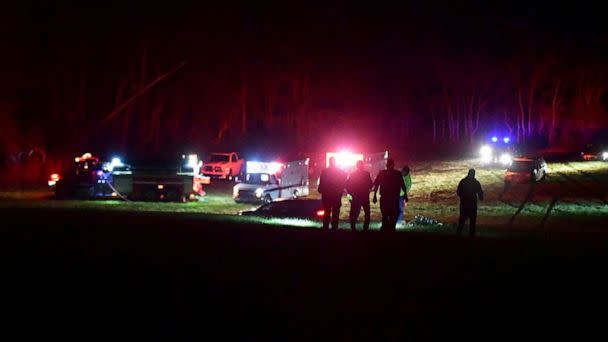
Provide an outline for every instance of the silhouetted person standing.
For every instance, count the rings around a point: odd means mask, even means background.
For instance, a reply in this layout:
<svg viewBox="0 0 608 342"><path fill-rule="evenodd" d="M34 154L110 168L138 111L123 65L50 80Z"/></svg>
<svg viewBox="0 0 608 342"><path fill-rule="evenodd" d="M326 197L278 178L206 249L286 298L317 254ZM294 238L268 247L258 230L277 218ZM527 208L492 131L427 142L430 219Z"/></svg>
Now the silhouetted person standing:
<svg viewBox="0 0 608 342"><path fill-rule="evenodd" d="M408 202L407 191L401 172L394 169L394 160L388 158L387 160L386 170L380 171L374 182L374 193L373 202L377 204L377 192L380 187L380 205L382 216L382 224L381 231L388 232L395 231L397 220L399 215L400 199L401 201L400 193L402 189L405 194L403 201Z"/></svg>
<svg viewBox="0 0 608 342"><path fill-rule="evenodd" d="M370 205L369 196L372 185L370 173L364 170L364 165L363 161L359 160L356 165L356 171L349 175L346 186L348 192L352 198L351 202L350 217L349 215L352 232L356 230L356 224L362 206L364 211L364 224L363 228L365 232L369 229L370 219Z"/></svg>
<svg viewBox="0 0 608 342"><path fill-rule="evenodd" d="M404 227L406 223L405 216L406 203L405 199L406 195L410 193L410 191L412 184L412 182L409 165L405 165L402 169L401 172L407 191L401 190L401 199L399 203L400 205L400 212L397 221L398 225L403 221Z"/></svg>
<svg viewBox="0 0 608 342"><path fill-rule="evenodd" d="M474 236L477 216L477 204L478 200L483 200L483 192L480 183L475 177L475 170L471 168L468 172L468 176L462 179L459 184L457 190L457 194L460 199L460 214L457 231L459 235L462 233L463 227L466 220L469 219L469 230L470 236Z"/></svg>
<svg viewBox="0 0 608 342"><path fill-rule="evenodd" d="M341 198L346 184L346 173L337 168L335 158L331 157L329 160L329 167L322 171L320 177L318 189L322 196L322 201L325 213L323 220L323 229L325 230L329 228L330 219L332 228L332 229L337 230L338 228L341 203Z"/></svg>

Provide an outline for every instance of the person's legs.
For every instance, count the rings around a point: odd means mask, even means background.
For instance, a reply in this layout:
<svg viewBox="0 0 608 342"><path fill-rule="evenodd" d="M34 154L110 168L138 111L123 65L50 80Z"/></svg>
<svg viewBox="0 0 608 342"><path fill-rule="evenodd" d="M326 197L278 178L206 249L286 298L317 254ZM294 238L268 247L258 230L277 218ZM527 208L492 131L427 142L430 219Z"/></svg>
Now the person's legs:
<svg viewBox="0 0 608 342"><path fill-rule="evenodd" d="M355 196L354 195L351 202L350 215L349 214L351 229L353 231L357 230L356 229L356 225L361 208L361 203L360 199Z"/></svg>
<svg viewBox="0 0 608 342"><path fill-rule="evenodd" d="M363 206L364 214L364 225L363 227L364 231L368 231L369 229L371 215L369 198L365 199L365 197L362 201L361 205Z"/></svg>
<svg viewBox="0 0 608 342"><path fill-rule="evenodd" d="M476 231L476 224L477 212L477 208L474 208L470 210L469 217L469 230L470 236L474 236Z"/></svg>
<svg viewBox="0 0 608 342"><path fill-rule="evenodd" d="M390 232L395 232L396 230L396 226L399 215L399 210L397 206L396 208L394 208L391 215L390 216L389 227Z"/></svg>
<svg viewBox="0 0 608 342"><path fill-rule="evenodd" d="M459 236L461 234L467 217L467 213L465 208L461 207L460 208L460 214L459 218L457 232Z"/></svg>
<svg viewBox="0 0 608 342"><path fill-rule="evenodd" d="M332 205L332 210L331 225L333 230L337 230L339 226L339 222L341 203L341 196L338 196L336 200L335 198Z"/></svg>
<svg viewBox="0 0 608 342"><path fill-rule="evenodd" d="M384 232L388 230L389 222L389 213L386 209L381 206L382 221L381 228L380 227L381 232Z"/></svg>
<svg viewBox="0 0 608 342"><path fill-rule="evenodd" d="M397 223L399 223L403 221L404 217L404 209L405 211L404 202L404 198L402 197L400 197L399 204L399 213L397 219Z"/></svg>
<svg viewBox="0 0 608 342"><path fill-rule="evenodd" d="M332 212L332 207L331 202L328 198L323 198L322 203L325 214L323 218L323 230L328 230Z"/></svg>
<svg viewBox="0 0 608 342"><path fill-rule="evenodd" d="M382 231L386 232L390 232L395 231L395 228L399 211L399 205L398 200L399 202L400 197L394 198L381 198L381 207L383 218L383 224Z"/></svg>

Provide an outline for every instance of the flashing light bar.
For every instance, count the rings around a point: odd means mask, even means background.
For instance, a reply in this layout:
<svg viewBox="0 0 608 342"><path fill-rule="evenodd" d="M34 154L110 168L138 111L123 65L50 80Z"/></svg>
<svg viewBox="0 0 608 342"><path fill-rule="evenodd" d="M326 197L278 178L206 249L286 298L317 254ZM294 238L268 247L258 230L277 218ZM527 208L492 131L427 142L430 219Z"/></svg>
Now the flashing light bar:
<svg viewBox="0 0 608 342"><path fill-rule="evenodd" d="M98 159L94 157L93 158L92 154L87 152L78 157L75 157L75 162L78 163L84 161L94 159Z"/></svg>
<svg viewBox="0 0 608 342"><path fill-rule="evenodd" d="M251 161L247 161L246 166L246 172L250 174L260 173L275 174L279 172L284 168L284 164L277 162L265 162Z"/></svg>
<svg viewBox="0 0 608 342"><path fill-rule="evenodd" d="M355 153L348 151L342 151L338 152L326 152L326 167L329 167L329 161L331 157L335 157L336 165L338 168L345 169L352 168L356 166L357 161L361 160L361 161L365 160L363 154Z"/></svg>
<svg viewBox="0 0 608 342"><path fill-rule="evenodd" d="M105 170L106 170L110 172L113 172L114 168L118 167L122 167L125 166L122 162L120 158L116 157L113 157L109 163L107 162L103 164L104 171Z"/></svg>

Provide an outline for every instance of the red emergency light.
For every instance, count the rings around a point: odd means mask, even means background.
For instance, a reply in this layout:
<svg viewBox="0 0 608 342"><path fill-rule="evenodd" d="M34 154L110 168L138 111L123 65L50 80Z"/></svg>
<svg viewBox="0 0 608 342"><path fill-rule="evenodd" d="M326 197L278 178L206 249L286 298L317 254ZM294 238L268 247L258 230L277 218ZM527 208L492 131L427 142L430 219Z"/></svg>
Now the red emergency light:
<svg viewBox="0 0 608 342"><path fill-rule="evenodd" d="M78 157L75 157L75 162L77 163L89 160L99 160L97 159L99 158L93 157L91 153L84 153L84 154Z"/></svg>
<svg viewBox="0 0 608 342"><path fill-rule="evenodd" d="M56 184L61 178L59 174L55 173L54 173L49 176L48 185L48 186L52 186L56 185Z"/></svg>
<svg viewBox="0 0 608 342"><path fill-rule="evenodd" d="M330 158L334 158L336 162L336 166L341 169L350 169L354 168L359 160L363 161L364 159L363 154L350 152L351 151L341 151L337 152L326 152L326 165L328 168Z"/></svg>

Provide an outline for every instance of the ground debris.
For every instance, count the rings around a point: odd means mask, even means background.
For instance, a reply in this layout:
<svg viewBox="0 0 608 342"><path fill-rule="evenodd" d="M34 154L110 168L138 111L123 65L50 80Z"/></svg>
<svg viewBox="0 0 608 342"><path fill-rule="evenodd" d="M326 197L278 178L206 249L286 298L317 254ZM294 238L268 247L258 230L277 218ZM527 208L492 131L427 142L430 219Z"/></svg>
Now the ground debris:
<svg viewBox="0 0 608 342"><path fill-rule="evenodd" d="M435 219L430 218L422 215L415 215L414 219L412 221L408 222L408 225L425 226L443 226L443 223Z"/></svg>

